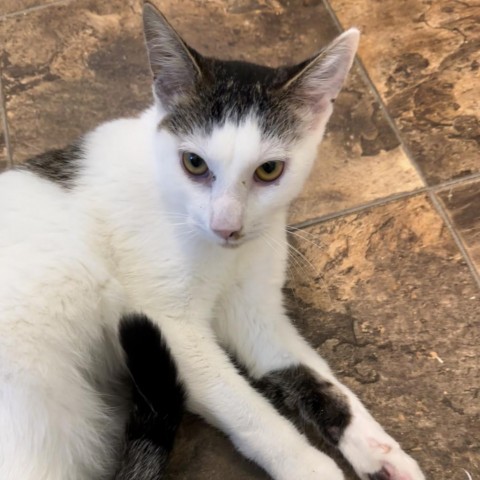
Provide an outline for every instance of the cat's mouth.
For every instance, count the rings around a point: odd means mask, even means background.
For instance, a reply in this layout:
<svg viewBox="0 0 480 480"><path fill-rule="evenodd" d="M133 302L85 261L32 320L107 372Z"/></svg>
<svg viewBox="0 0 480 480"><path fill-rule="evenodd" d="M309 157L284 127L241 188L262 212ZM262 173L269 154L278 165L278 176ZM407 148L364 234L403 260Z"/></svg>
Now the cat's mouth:
<svg viewBox="0 0 480 480"><path fill-rule="evenodd" d="M235 249L241 246L244 242L240 240L226 240L220 244L223 247L229 249Z"/></svg>

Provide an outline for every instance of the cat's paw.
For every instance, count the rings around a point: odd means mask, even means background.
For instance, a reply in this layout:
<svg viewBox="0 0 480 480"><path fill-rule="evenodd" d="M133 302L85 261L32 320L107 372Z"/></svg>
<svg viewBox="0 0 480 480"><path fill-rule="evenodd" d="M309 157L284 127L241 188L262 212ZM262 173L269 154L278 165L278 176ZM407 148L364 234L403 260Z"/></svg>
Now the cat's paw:
<svg viewBox="0 0 480 480"><path fill-rule="evenodd" d="M385 432L372 418L355 418L345 431L339 446L342 452L362 480L425 480L425 477L415 460L402 450L398 443Z"/></svg>
<svg viewBox="0 0 480 480"><path fill-rule="evenodd" d="M405 465L404 462L401 462L397 469L392 463L387 462L383 465L381 469L374 473L367 474L366 478L369 480L424 480L425 478L415 461L413 461L414 465Z"/></svg>

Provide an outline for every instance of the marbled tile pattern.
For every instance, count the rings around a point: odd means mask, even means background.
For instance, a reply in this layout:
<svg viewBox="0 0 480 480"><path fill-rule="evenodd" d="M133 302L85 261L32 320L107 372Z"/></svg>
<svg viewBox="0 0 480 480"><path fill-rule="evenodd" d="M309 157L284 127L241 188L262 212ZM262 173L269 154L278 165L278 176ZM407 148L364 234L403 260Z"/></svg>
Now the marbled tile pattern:
<svg viewBox="0 0 480 480"><path fill-rule="evenodd" d="M382 96L406 143L423 172L429 184L434 184L480 171L480 97L478 93L480 82L480 5L479 1L434 0L384 0L380 1L362 0L329 0L343 26L358 25L364 34L359 54L371 78Z"/></svg>
<svg viewBox="0 0 480 480"><path fill-rule="evenodd" d="M470 252L472 258L480 272L480 181L474 181L474 182L458 185L442 191L439 195L445 206L449 212L456 228L464 240L467 248Z"/></svg>
<svg viewBox="0 0 480 480"><path fill-rule="evenodd" d="M425 189L417 165L444 209L480 273L480 178L463 178L480 171L479 125L480 5L477 0L405 0L299 0L163 0L157 3L186 40L204 54L276 65L303 60L338 34L329 6L344 26L357 25L364 31L359 53L372 84L356 66L338 100L312 175L291 211L291 223L309 222L315 225L291 235L292 251L286 295L291 313L298 327L349 387L356 391L379 420L421 464L429 479L466 480L465 468L475 480L480 477L480 381L478 362L480 354L480 291L465 260L427 194L414 192ZM16 164L46 149L62 146L104 120L138 113L151 101L150 76L143 44L140 18L141 0L0 0L0 71L6 103L10 145ZM224 435L193 416L187 416L182 426L169 471L168 480L265 480L269 477L255 465L241 457ZM0 171L6 164L5 135L0 121ZM345 470L347 480L356 478L337 454L331 452ZM387 112L376 102L375 87L383 98ZM407 197L393 202L385 200L400 193ZM459 179L452 187L441 182ZM345 216L345 208L360 211ZM337 216L326 222L324 214Z"/></svg>
<svg viewBox="0 0 480 480"><path fill-rule="evenodd" d="M110 2L84 1L32 11L27 15L8 18L0 24L1 42L6 42L1 61L7 112L9 120L13 159L18 162L50 148L60 147L107 119L136 113L150 103L150 76L146 63L146 55L142 43L140 3L115 0Z"/></svg>

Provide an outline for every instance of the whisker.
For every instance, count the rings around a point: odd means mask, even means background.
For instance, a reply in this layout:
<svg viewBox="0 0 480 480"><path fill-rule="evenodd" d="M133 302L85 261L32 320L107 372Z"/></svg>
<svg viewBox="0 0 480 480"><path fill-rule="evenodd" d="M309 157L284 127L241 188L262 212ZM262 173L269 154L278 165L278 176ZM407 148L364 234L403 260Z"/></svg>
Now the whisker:
<svg viewBox="0 0 480 480"><path fill-rule="evenodd" d="M273 244L271 243L272 237L264 232L260 232L260 235L270 247L273 251L280 252L280 248L278 248ZM288 275L294 277L295 271L288 261L286 266Z"/></svg>
<svg viewBox="0 0 480 480"><path fill-rule="evenodd" d="M319 249L324 249L326 245L322 243L320 244L313 240L304 236L297 231L292 231L287 228L287 232L292 235L303 240L308 242ZM317 239L317 237L311 234L308 235L310 235L316 239ZM307 233L303 231L302 233Z"/></svg>
<svg viewBox="0 0 480 480"><path fill-rule="evenodd" d="M294 262L292 266L302 274L307 275L308 273L305 269L303 265L300 261L289 249L291 246L288 242L286 243L287 249L287 256ZM275 242L279 247L283 247L283 243L282 245L277 239L272 236L269 236L271 241ZM293 251L295 251L296 250L292 247Z"/></svg>

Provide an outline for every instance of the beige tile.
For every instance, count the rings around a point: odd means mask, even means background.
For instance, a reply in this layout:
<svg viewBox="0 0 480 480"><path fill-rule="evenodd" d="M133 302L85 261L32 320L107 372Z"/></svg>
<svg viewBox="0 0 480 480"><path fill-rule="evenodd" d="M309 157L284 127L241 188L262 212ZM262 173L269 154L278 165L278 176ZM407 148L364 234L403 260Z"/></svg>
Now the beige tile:
<svg viewBox="0 0 480 480"><path fill-rule="evenodd" d="M291 281L287 288L290 300L289 308L297 320L297 325L318 351L328 359L334 371L365 401L377 418L424 467L426 478L437 479L462 478L461 467L467 468L474 477L479 475L478 448L480 441L480 405L477 398L480 387L480 373L477 365L480 352L480 305L478 288L440 217L425 196L417 196L376 208L363 213L335 219L300 232L303 238L292 236L293 245L305 255L307 261L292 260Z"/></svg>
<svg viewBox="0 0 480 480"><path fill-rule="evenodd" d="M364 32L359 52L370 76L383 97L407 144L431 185L480 171L479 146L480 118L480 98L477 91L480 80L480 4L476 2L409 0L403 1L331 0L331 5L344 26L357 25Z"/></svg>

